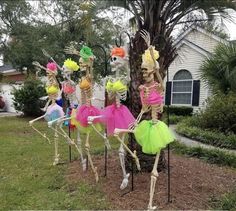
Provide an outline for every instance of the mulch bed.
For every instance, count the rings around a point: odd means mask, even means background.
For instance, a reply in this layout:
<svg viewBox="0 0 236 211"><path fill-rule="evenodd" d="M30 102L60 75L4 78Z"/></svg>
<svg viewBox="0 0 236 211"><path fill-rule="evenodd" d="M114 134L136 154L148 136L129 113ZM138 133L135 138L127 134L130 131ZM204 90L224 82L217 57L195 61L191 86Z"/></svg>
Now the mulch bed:
<svg viewBox="0 0 236 211"><path fill-rule="evenodd" d="M213 197L218 197L222 194L231 191L236 185L236 171L228 168L208 164L198 159L180 156L171 153L171 197L172 203L167 203L167 172L160 172L156 185L156 188L153 205L158 205L158 209L211 209L209 200ZM119 188L122 180L122 174L119 161L118 153L113 152L109 154L108 169L108 173L107 178L103 177L104 173L104 160L103 156L94 156L93 159L96 167L97 166L100 177L99 184L96 184L91 168L87 171L83 173L80 163L77 161L72 162L69 166L67 174L67 178L70 183L80 181L84 181L93 186L98 185L105 194L107 199L112 206L110 209L140 210L147 208L149 198L150 178L150 173L142 172L134 175L134 191L123 195L130 190L131 176L130 177L130 183L126 190L121 191Z"/></svg>

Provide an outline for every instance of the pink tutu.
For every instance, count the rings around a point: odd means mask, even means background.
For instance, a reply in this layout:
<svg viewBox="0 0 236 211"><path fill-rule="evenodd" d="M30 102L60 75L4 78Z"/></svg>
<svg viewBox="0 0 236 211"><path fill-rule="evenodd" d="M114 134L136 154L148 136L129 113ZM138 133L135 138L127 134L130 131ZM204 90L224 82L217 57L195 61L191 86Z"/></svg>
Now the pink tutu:
<svg viewBox="0 0 236 211"><path fill-rule="evenodd" d="M108 135L112 135L114 134L114 130L115 128L124 129L128 129L129 125L133 123L135 120L135 119L132 114L126 106L122 105L121 104L119 108L115 106L114 104L104 108L104 109L102 112L104 122L106 125L107 129L107 133Z"/></svg>
<svg viewBox="0 0 236 211"><path fill-rule="evenodd" d="M82 107L81 105L77 111L76 115L76 119L80 124L81 126L86 127L88 126L88 119L87 121L88 116L97 116L101 115L101 111L97 108L93 106L82 105ZM94 122L95 124L100 122L100 119L95 119Z"/></svg>

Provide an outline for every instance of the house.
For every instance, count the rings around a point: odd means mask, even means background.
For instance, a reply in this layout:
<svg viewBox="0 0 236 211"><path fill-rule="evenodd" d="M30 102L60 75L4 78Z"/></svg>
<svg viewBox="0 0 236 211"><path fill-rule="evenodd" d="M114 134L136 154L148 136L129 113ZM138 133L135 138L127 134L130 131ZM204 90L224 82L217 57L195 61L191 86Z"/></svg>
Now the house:
<svg viewBox="0 0 236 211"><path fill-rule="evenodd" d="M0 83L0 97L1 95L3 100L5 104L6 105L2 108L0 108L0 111L12 112L16 112L13 105L13 97L12 92L14 88L18 88L22 84L25 79L25 74L21 72L18 71L12 67L12 65L7 64L3 64L3 62L1 62L0 65L0 76L1 74Z"/></svg>
<svg viewBox="0 0 236 211"><path fill-rule="evenodd" d="M212 94L207 84L202 81L200 77L200 67L205 59L210 56L213 52L216 46L221 43L226 43L229 42L209 32L202 28L196 26L192 26L177 38L174 43L177 51L177 56L171 64L169 68L169 81L166 87L166 104L177 106L193 106L195 112L200 108L204 108L206 99Z"/></svg>

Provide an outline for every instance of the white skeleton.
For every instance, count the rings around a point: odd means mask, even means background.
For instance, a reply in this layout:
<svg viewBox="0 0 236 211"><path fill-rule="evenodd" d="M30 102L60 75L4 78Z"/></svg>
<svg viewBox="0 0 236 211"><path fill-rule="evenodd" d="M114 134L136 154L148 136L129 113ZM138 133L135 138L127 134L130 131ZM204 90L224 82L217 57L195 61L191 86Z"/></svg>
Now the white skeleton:
<svg viewBox="0 0 236 211"><path fill-rule="evenodd" d="M92 85L85 89L80 89L81 95L81 105L84 105L91 106L91 100L96 98L92 98L93 78L93 58L86 62L81 58L79 59L80 71L86 74L84 75L86 76L82 76L80 83L84 83L82 82L84 81ZM90 145L89 143L90 133L87 133L86 136L85 149L88 159L90 165L95 176L96 183L99 179L97 171L97 167L94 166L90 152ZM105 133L103 134L93 125L94 130L99 134L101 135L104 140L104 142L108 149L110 149L110 145L109 141L106 136ZM65 48L65 52L68 54L74 54L80 56L80 52L76 50L73 46L72 46ZM86 160L84 159L81 156L81 159L83 159L83 170L86 170ZM69 120L70 120L75 117L71 117L60 121ZM81 146L81 141L82 140L78 139L78 145ZM78 128L78 132L79 134L79 130ZM90 123L89 120L88 123Z"/></svg>
<svg viewBox="0 0 236 211"><path fill-rule="evenodd" d="M154 82L154 74L156 74L159 84L158 90L161 94L164 90L164 88L162 79L159 73L159 65L155 59L154 60L153 50L153 46L150 45L150 37L149 33L144 30L140 32L143 39L144 39L147 45L151 55L153 62L152 67L149 66L143 62L142 65L143 73L143 77L145 81L145 84L150 84ZM162 112L163 110L163 105L161 104L152 105L142 104L142 109L139 115L134 124L131 128L127 130L121 129L115 129L115 134L118 135L121 133L125 133L125 132L129 133L133 133L136 125L139 123L143 114L151 110L152 117L152 121L154 124L158 122L158 112ZM148 210L153 210L157 208L156 206L153 206L153 199L155 188L156 183L158 175L157 168L159 157L159 153L157 153L156 156L152 172L151 173L150 195L149 199ZM149 94L149 90L147 87L146 93L147 95ZM148 88L152 88L151 86Z"/></svg>
<svg viewBox="0 0 236 211"><path fill-rule="evenodd" d="M63 76L65 79L66 80L61 83L62 85L62 92L64 92L65 96L65 97L69 102L71 108L73 108L75 104L79 105L79 101L76 96L76 85L74 81L72 80L71 79L71 75L73 72L74 71L70 69L64 65L61 68L58 64L58 68L62 71ZM70 120L71 119L66 116L66 115L62 117L49 122L48 123L48 127L52 128L54 130L52 126L55 124L57 125L56 131L57 130L59 125L60 133L66 140L67 140L68 144L74 146L78 152L79 153L82 164L82 167L84 171L86 168L86 160L83 156L81 144L81 140L79 131L77 131L77 143L75 143L75 141L69 137L63 128L63 123ZM70 86L74 88L74 91L72 92L66 92L65 87L66 86ZM45 51L44 54L47 54ZM54 61L52 58L52 57L50 58Z"/></svg>
<svg viewBox="0 0 236 211"><path fill-rule="evenodd" d="M127 52L124 48L120 48L125 51L125 55L126 56L122 57L118 55L112 55L111 58L111 63L112 71L115 72L115 78L114 78L110 76L106 77L105 83L105 85L107 81L109 81L113 83L117 81L121 81L122 85L126 85L129 83L130 79L129 68L129 63L128 65L129 58ZM123 179L121 184L120 187L121 190L125 189L128 185L129 179L130 174L126 172L125 163L126 150L128 151L135 160L138 169L140 170L140 166L139 161L136 155L136 151L132 152L127 146L124 142L125 138L125 134L122 134L121 137L118 135L114 134L115 136L119 141L120 142L119 153L120 162L123 174ZM119 108L121 104L120 103L121 100L126 100L127 96L127 89L123 89L125 90L114 91L116 92L107 90L108 94L108 98L111 99L115 100L116 107ZM89 118L89 122L91 123L97 118L102 118L102 116L90 116ZM122 76L120 73L121 71L125 73L126 74Z"/></svg>
<svg viewBox="0 0 236 211"><path fill-rule="evenodd" d="M33 66L34 65L39 68L45 70L47 73L47 78L48 78L46 86L49 87L53 86L58 88L58 92L54 94L48 94L48 97L49 99L45 106L43 110L46 111L46 113L43 115L37 118L30 121L29 120L29 125L38 133L44 138L46 138L49 142L50 144L50 140L45 133L43 133L34 126L34 123L39 120L44 118L48 119L47 118L47 110L51 108L49 107L52 106L56 105L56 100L60 98L61 91L59 89L59 85L56 79L56 73L57 72L53 73L43 66L41 65L37 62L33 62ZM53 164L54 165L58 164L59 160L58 147L58 138L57 125L52 125L52 129L55 131L54 136L55 152L55 156ZM58 111L59 113L63 113L61 108L58 105ZM50 103L51 101L51 105L49 105Z"/></svg>

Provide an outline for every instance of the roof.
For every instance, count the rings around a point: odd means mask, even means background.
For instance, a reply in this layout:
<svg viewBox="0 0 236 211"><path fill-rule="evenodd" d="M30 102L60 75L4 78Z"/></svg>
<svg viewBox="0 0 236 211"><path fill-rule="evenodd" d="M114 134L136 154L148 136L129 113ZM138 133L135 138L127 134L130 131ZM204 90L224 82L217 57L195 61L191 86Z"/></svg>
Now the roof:
<svg viewBox="0 0 236 211"><path fill-rule="evenodd" d="M216 35L213 35L215 34L209 32L201 27L197 26L193 24L192 26L191 26L183 33L175 40L173 44L176 45L190 33L194 30L198 31L214 39L219 42L226 43L227 43L229 42L225 40Z"/></svg>
<svg viewBox="0 0 236 211"><path fill-rule="evenodd" d="M215 35L200 27L195 25L193 25L190 27L175 40L174 43L173 43L176 48L177 49L178 49L184 44L193 49L201 54L205 56L207 56L211 55L211 52L207 51L207 50L200 46L195 43L191 42L191 40L186 39L186 36L191 33L191 32L195 30L206 35L219 42L224 43L229 43L229 42Z"/></svg>
<svg viewBox="0 0 236 211"><path fill-rule="evenodd" d="M17 70L11 65L9 64L4 64L3 66L0 66L0 73L2 73L13 72Z"/></svg>

